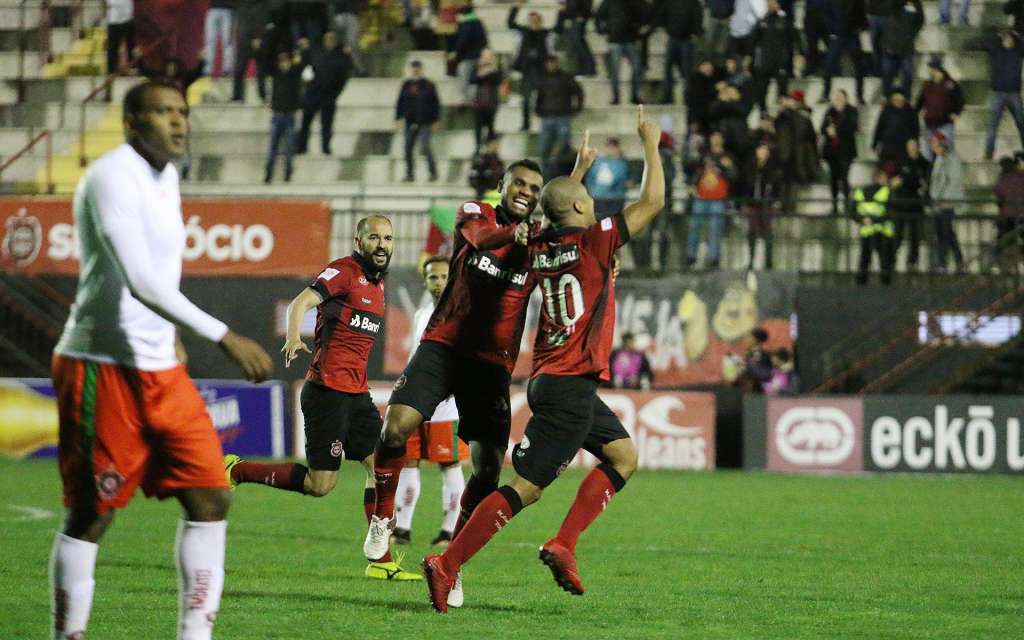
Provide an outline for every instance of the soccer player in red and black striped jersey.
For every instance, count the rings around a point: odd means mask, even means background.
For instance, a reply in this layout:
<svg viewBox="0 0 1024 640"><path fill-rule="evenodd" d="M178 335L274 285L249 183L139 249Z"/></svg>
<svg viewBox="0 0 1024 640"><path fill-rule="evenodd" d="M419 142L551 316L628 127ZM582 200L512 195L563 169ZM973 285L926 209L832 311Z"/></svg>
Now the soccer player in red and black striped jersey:
<svg viewBox="0 0 1024 640"><path fill-rule="evenodd" d="M582 531L594 521L635 470L638 455L628 433L613 412L595 394L601 381L610 379L609 364L615 317L613 274L615 251L647 226L664 206L664 179L658 148L660 129L643 118L642 106L638 112L638 131L644 146L645 168L640 199L615 216L596 222L593 199L579 182L557 177L544 188L540 204L552 228L530 241L531 268L542 289L543 299L527 398L533 412L522 441L514 448L512 457L515 474L510 483L497 489L479 504L465 526L443 554L427 556L422 563L433 606L442 613L448 610L448 597L461 567L525 506L538 501L544 489L565 469L581 447L602 461L585 479L557 535L540 548L540 559L549 566L559 586L579 596L584 590L576 569L575 546Z"/></svg>
<svg viewBox="0 0 1024 640"><path fill-rule="evenodd" d="M299 464L264 464L242 461L236 456L226 456L225 461L232 487L242 483L256 483L317 497L325 496L335 487L342 458L361 461L367 471L364 495L364 512L369 520L376 502L373 472L373 454L382 426L381 417L369 394L367 380L367 364L371 349L382 328L385 309L384 275L391 258L394 244L392 223L384 216L371 216L358 221L353 254L329 263L312 283L295 297L288 307L286 341L283 350L286 368L297 356L299 350L310 352L300 335L301 322L309 309L318 308L312 359L300 397L306 440L306 456L309 467ZM420 575L402 570L386 553L366 568L367 577L394 580L417 580Z"/></svg>
<svg viewBox="0 0 1024 640"><path fill-rule="evenodd" d="M461 513L454 537L479 502L496 488L511 429L509 386L523 333L528 300L534 284L529 268L528 219L536 205L544 181L539 166L528 159L510 164L498 186L502 199L496 208L478 200L464 203L458 211L449 280L412 359L396 383L385 417L385 426L376 453L377 508L364 543L364 554L371 562L388 551L388 539L394 516L394 495L404 461L406 440L445 398L453 394L460 414L459 437L470 445L473 470L461 499ZM586 167L573 174L580 181Z"/></svg>

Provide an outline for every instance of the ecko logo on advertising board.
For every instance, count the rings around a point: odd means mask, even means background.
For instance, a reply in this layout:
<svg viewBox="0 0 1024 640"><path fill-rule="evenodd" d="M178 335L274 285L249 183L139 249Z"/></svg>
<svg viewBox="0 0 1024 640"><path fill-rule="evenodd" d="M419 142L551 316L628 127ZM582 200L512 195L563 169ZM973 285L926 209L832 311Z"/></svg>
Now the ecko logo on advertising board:
<svg viewBox="0 0 1024 640"><path fill-rule="evenodd" d="M785 471L814 470L858 471L863 469L863 405L859 399L792 399L772 398L767 401L767 446L766 469Z"/></svg>

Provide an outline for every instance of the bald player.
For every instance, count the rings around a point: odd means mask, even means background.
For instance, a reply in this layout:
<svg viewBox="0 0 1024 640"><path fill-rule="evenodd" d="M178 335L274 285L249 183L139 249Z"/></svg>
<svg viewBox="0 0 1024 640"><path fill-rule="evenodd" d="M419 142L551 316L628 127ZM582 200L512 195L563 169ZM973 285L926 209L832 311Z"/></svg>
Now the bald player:
<svg viewBox="0 0 1024 640"><path fill-rule="evenodd" d="M370 396L367 380L367 364L371 349L382 328L385 305L384 276L393 252L394 240L391 221L383 216L370 216L359 221L353 241L353 254L329 263L316 278L292 300L287 311L286 341L282 349L287 368L302 350L312 354L312 358L300 398L306 438L306 456L309 467L297 463L265 464L243 461L233 455L225 456L225 465L232 488L243 483L255 483L316 497L327 496L335 487L342 458L361 461L367 472L364 494L364 514L372 515L376 502L373 453L382 427L382 419ZM419 580L422 576L403 570L387 553L367 566L365 575L370 578L393 580ZM312 353L301 338L300 329L306 313L313 308L318 309Z"/></svg>
<svg viewBox="0 0 1024 640"><path fill-rule="evenodd" d="M443 554L427 556L422 563L432 604L437 611L447 613L448 597L461 567L523 508L539 500L545 488L564 470L582 447L602 461L585 479L557 535L540 547L540 559L550 568L557 583L574 596L585 592L577 571L575 548L579 536L599 515L636 469L637 453L629 435L615 414L597 396L598 385L610 378L609 363L615 321L614 252L647 226L664 206L665 185L658 148L660 129L644 119L642 106L638 111L638 132L643 143L645 163L640 199L618 215L596 222L593 199L582 184L562 177L549 182L542 191L540 202L551 228L529 242L531 269L544 294L527 397L533 413L521 442L513 449L514 478L482 500L462 530Z"/></svg>

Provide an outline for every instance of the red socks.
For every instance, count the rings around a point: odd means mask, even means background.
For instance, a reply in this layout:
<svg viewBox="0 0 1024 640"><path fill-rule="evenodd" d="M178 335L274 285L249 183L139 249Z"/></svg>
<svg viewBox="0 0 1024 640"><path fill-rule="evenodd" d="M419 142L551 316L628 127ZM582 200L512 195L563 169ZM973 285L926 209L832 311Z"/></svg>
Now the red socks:
<svg viewBox="0 0 1024 640"><path fill-rule="evenodd" d="M579 536L603 511L614 495L624 487L625 481L613 467L607 464L601 464L589 473L580 486L576 497L556 537L570 550L574 551Z"/></svg>
<svg viewBox="0 0 1024 640"><path fill-rule="evenodd" d="M376 505L374 513L378 518L393 518L395 514L395 499L400 475L405 463L405 447L390 448L379 444L375 453L375 463L374 470L376 485Z"/></svg>
<svg viewBox="0 0 1024 640"><path fill-rule="evenodd" d="M506 485L493 492L477 505L472 515L441 557L446 569L453 575L466 562L471 558L523 508L520 497L511 487Z"/></svg>
<svg viewBox="0 0 1024 640"><path fill-rule="evenodd" d="M460 501L460 511L452 537L452 539L457 537L466 524L481 501L498 489L497 482L488 482L481 480L476 475L471 475L462 494Z"/></svg>
<svg viewBox="0 0 1024 640"><path fill-rule="evenodd" d="M293 463L273 464L265 464L249 462L240 462L231 469L231 478L238 483L257 483L284 490L304 493L304 483L308 470L305 466Z"/></svg>

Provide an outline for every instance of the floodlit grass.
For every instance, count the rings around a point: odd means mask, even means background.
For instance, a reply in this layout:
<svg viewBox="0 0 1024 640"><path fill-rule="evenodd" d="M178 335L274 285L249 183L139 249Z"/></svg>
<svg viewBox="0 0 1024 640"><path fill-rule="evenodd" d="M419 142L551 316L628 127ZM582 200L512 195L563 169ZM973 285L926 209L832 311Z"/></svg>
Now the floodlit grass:
<svg viewBox="0 0 1024 640"><path fill-rule="evenodd" d="M543 501L520 514L465 569L466 607L443 617L432 612L423 583L387 583L364 579L361 545L365 529L361 503L363 478L359 466L346 465L336 493L318 500L247 484L238 490L230 519L226 587L215 636L222 639L417 638L847 638L1023 638L1024 630L1024 486L1020 478L887 476L821 477L737 473L639 473L582 539L577 552L587 595L574 598L559 589L537 557L537 547L556 531L582 475L570 471L550 488ZM173 549L177 506L139 499L119 514L100 551L90 639L173 638L177 605ZM59 506L59 481L53 462L0 462L0 639L47 638L48 612L47 564ZM425 467L423 492L406 565L416 567L440 523L439 475Z"/></svg>

